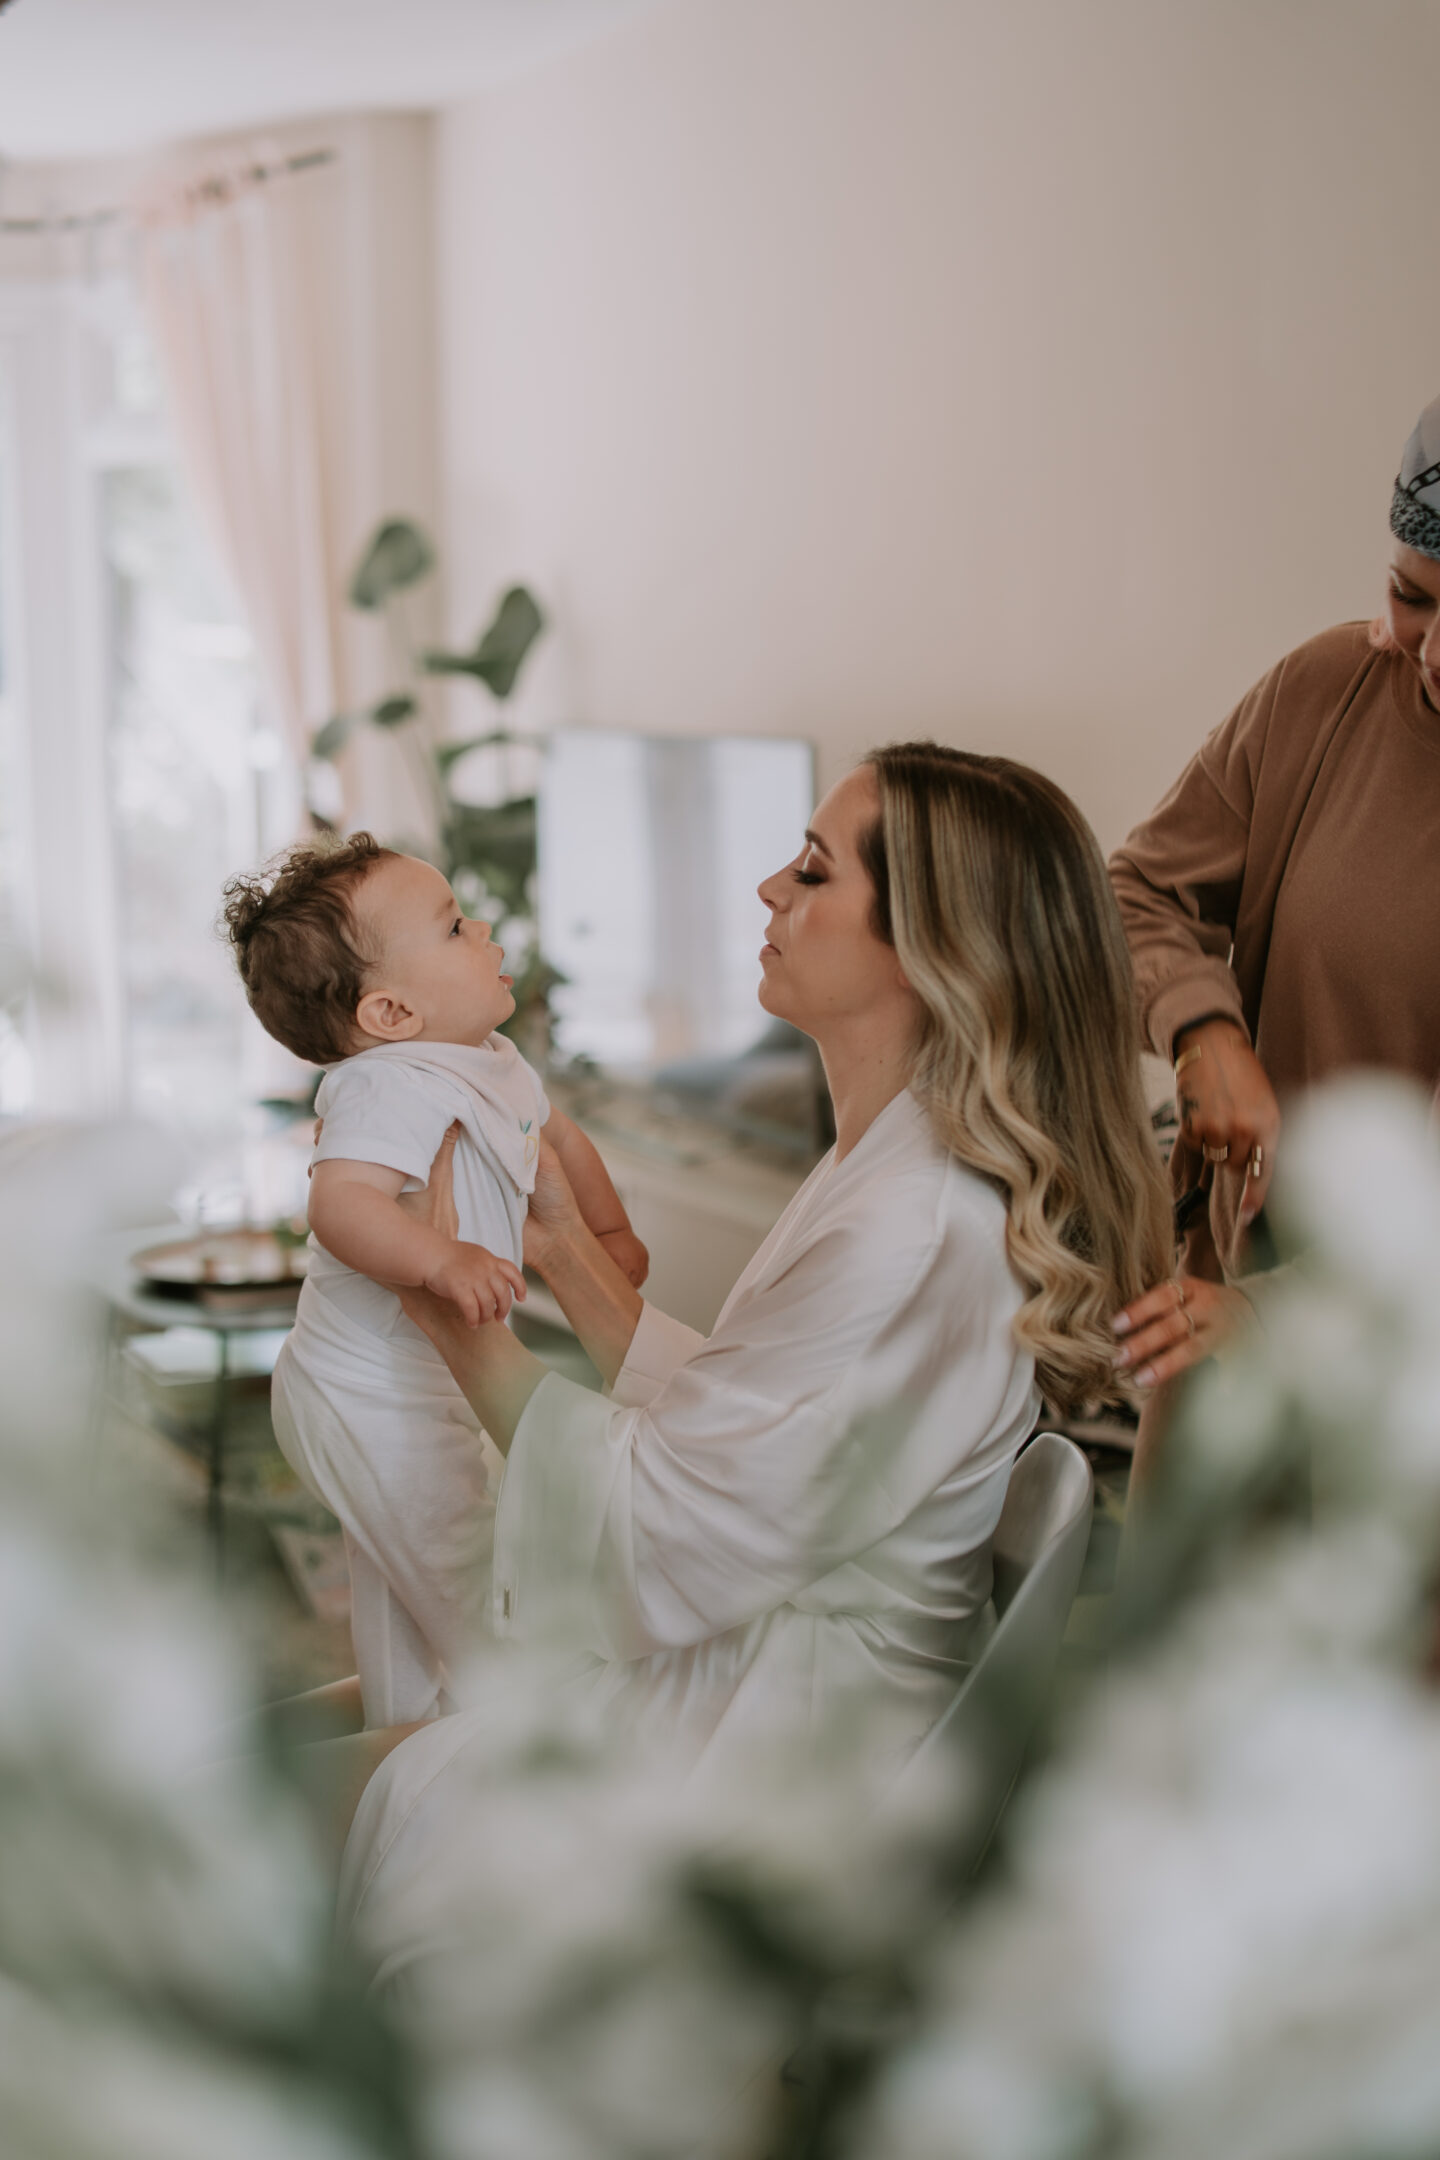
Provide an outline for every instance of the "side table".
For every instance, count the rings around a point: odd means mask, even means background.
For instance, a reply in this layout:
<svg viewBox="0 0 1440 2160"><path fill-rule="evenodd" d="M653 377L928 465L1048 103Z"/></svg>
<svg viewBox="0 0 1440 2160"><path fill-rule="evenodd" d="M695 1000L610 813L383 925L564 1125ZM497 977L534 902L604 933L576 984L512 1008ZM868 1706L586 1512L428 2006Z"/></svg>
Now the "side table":
<svg viewBox="0 0 1440 2160"><path fill-rule="evenodd" d="M93 1279L108 1308L107 1345L117 1348L126 1333L162 1331L182 1326L205 1330L217 1339L217 1364L212 1383L209 1416L204 1429L204 1455L207 1477L206 1518L218 1565L222 1559L225 1452L232 1374L233 1338L290 1328L295 1318L295 1295L279 1297L274 1304L238 1310L189 1298L161 1296L146 1287L134 1268L135 1255L156 1245L174 1241L182 1231L173 1223L120 1233L101 1242Z"/></svg>

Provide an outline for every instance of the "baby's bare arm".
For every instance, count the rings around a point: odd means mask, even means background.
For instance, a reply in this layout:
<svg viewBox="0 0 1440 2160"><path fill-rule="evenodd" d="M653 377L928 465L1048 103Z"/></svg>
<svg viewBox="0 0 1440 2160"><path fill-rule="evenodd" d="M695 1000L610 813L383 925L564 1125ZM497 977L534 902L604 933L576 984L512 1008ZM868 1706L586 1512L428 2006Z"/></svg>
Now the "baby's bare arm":
<svg viewBox="0 0 1440 2160"><path fill-rule="evenodd" d="M554 1109L542 1129L543 1135L555 1148L586 1225L596 1237L617 1230L629 1228L628 1217L597 1149L584 1132L562 1112Z"/></svg>
<svg viewBox="0 0 1440 2160"><path fill-rule="evenodd" d="M524 1278L517 1267L480 1246L451 1238L400 1205L399 1192L405 1181L401 1173L345 1158L317 1164L312 1177L309 1222L322 1246L347 1265L385 1285L400 1288L426 1287L455 1304L470 1325L506 1317L515 1296L525 1296Z"/></svg>
<svg viewBox="0 0 1440 2160"><path fill-rule="evenodd" d="M563 1113L554 1109L541 1132L555 1148L587 1228L599 1240L634 1286L638 1288L647 1278L649 1254L642 1242L635 1237L626 1212L594 1143Z"/></svg>
<svg viewBox="0 0 1440 2160"><path fill-rule="evenodd" d="M398 1197L406 1181L403 1173L360 1161L335 1159L317 1163L312 1174L308 1215L311 1229L328 1252L354 1270L384 1283L417 1287L453 1252L455 1242L399 1207Z"/></svg>

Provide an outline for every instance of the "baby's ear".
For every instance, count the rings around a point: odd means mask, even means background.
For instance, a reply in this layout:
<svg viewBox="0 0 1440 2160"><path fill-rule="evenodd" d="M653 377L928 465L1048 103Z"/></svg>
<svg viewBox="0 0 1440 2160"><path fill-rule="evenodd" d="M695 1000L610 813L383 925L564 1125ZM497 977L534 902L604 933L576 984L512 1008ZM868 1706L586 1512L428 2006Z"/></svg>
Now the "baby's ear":
<svg viewBox="0 0 1440 2160"><path fill-rule="evenodd" d="M378 1043L397 1042L414 1039L423 1024L422 1018L392 993L378 989L364 993L356 1008L356 1024L363 1035Z"/></svg>

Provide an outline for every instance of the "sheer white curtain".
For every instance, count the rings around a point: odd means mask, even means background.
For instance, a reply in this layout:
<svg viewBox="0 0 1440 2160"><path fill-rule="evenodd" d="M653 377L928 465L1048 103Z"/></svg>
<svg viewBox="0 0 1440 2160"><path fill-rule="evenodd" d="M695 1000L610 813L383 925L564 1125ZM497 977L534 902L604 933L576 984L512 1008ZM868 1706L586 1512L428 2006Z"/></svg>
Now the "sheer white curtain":
<svg viewBox="0 0 1440 2160"><path fill-rule="evenodd" d="M343 214L330 173L300 173L261 181L245 177L180 189L146 219L141 250L142 284L152 334L167 383L171 415L188 479L246 612L265 675L295 757L303 766L312 732L343 702L347 686L339 608L356 535L337 529L342 488L328 466L333 402L333 279L344 252Z"/></svg>

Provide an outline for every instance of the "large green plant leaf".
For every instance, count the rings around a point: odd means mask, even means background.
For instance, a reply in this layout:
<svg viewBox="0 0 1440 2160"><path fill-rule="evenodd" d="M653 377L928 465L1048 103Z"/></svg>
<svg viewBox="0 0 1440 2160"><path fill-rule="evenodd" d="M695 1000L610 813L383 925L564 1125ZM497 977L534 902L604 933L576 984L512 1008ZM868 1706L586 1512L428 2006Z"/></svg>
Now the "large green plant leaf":
<svg viewBox="0 0 1440 2160"><path fill-rule="evenodd" d="M486 734L440 745L434 753L437 768L443 776L448 775L455 764L478 749L506 744L523 739L506 730L497 730Z"/></svg>
<svg viewBox="0 0 1440 2160"><path fill-rule="evenodd" d="M343 747L354 727L357 716L340 712L325 722L312 738L311 753L314 758L324 761L331 761Z"/></svg>
<svg viewBox="0 0 1440 2160"><path fill-rule="evenodd" d="M493 620L472 653L459 654L438 650L426 651L422 662L427 671L436 674L469 674L484 683L499 701L509 698L525 658L544 626L544 616L529 590L518 585L505 592Z"/></svg>
<svg viewBox="0 0 1440 2160"><path fill-rule="evenodd" d="M384 728L394 728L414 716L418 709L417 700L409 694L395 694L383 699L371 709L368 717L377 725Z"/></svg>
<svg viewBox="0 0 1440 2160"><path fill-rule="evenodd" d="M537 864L537 822L535 797L523 797L498 806L452 805L445 824L444 837L448 874L453 878L461 869L475 872L510 914L528 913L528 886Z"/></svg>
<svg viewBox="0 0 1440 2160"><path fill-rule="evenodd" d="M383 522L374 534L350 581L349 599L356 608L370 612L380 608L389 597L421 581L435 565L434 549L426 533L411 520L394 519Z"/></svg>

